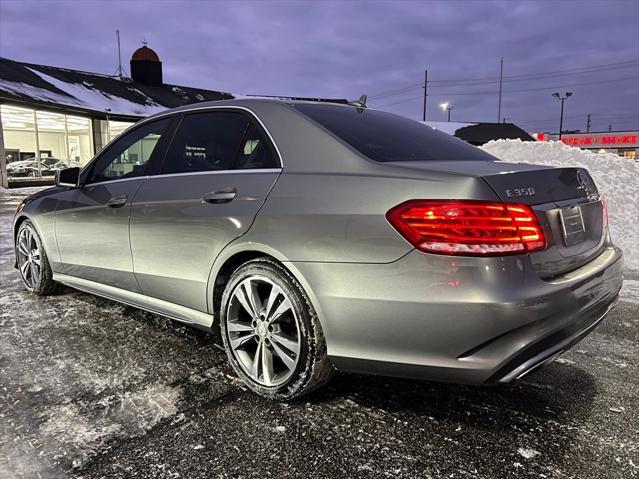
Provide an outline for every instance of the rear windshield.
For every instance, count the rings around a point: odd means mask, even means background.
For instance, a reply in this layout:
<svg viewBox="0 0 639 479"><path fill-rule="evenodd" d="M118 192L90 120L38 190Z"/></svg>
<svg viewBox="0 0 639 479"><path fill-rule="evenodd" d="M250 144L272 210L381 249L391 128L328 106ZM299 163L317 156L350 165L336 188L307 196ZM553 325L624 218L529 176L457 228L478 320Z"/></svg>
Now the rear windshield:
<svg viewBox="0 0 639 479"><path fill-rule="evenodd" d="M494 157L471 145L450 135L437 131L422 123L389 113L373 110L362 110L352 106L324 104L307 104L299 103L292 106L331 132L363 155L377 162L432 161L495 161Z"/></svg>

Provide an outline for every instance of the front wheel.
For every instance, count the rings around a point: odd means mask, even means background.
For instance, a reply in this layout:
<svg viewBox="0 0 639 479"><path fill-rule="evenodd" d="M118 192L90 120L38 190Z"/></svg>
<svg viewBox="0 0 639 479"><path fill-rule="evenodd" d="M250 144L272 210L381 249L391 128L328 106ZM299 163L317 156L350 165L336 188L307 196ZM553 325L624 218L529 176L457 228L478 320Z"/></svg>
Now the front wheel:
<svg viewBox="0 0 639 479"><path fill-rule="evenodd" d="M325 340L316 314L301 286L289 272L278 263L270 259L260 258L244 264L234 272L224 291L220 316L223 341L231 364L237 374L252 390L265 397L281 400L295 399L326 383L334 370L327 357Z"/></svg>
<svg viewBox="0 0 639 479"><path fill-rule="evenodd" d="M20 225L16 239L15 248L19 272L22 280L27 289L33 293L39 295L45 295L53 293L57 290L58 284L52 280L52 272L40 238L32 223L28 219Z"/></svg>

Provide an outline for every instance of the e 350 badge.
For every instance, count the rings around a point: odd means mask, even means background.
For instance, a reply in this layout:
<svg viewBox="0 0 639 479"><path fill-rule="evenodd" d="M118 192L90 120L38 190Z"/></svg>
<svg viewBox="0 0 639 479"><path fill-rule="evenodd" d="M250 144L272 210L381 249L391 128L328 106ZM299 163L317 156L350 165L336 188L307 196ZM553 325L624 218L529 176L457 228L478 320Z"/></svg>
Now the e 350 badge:
<svg viewBox="0 0 639 479"><path fill-rule="evenodd" d="M505 190L506 196L510 198L512 197L516 197L533 196L536 194L534 188L530 187L526 187L522 188L518 188L510 189Z"/></svg>

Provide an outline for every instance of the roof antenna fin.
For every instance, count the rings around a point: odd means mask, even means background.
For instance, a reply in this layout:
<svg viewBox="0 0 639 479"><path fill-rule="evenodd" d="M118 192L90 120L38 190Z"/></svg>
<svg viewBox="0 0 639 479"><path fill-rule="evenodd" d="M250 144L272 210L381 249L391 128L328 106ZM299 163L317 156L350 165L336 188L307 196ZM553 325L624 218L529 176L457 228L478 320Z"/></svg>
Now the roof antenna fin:
<svg viewBox="0 0 639 479"><path fill-rule="evenodd" d="M350 105L357 107L357 108L360 112L360 113L365 109L367 108L366 102L367 100L367 94L362 94L358 100L350 101L349 104Z"/></svg>

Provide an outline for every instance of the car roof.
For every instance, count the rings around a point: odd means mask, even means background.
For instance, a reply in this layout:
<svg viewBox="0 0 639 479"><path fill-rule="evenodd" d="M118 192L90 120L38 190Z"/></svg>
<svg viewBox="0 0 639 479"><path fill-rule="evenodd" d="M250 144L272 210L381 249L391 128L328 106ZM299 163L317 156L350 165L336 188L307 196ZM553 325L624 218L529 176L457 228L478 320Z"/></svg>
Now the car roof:
<svg viewBox="0 0 639 479"><path fill-rule="evenodd" d="M207 101L193 104L183 105L172 109L168 109L144 119L147 120L168 115L175 113L197 110L204 110L208 108L233 107L243 107L251 110L258 105L263 106L272 106L276 108L286 107L297 104L335 105L344 107L357 108L349 104L347 100L343 99L321 99L303 98L246 96L228 100Z"/></svg>

